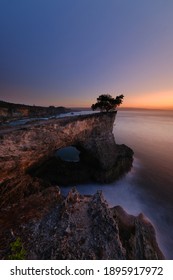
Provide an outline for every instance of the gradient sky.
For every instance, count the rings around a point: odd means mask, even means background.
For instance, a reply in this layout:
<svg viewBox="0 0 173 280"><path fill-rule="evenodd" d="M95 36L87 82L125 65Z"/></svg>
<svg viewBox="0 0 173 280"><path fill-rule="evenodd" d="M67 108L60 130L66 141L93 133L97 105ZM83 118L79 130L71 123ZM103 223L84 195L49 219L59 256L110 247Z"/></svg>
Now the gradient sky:
<svg viewBox="0 0 173 280"><path fill-rule="evenodd" d="M94 103L98 95L108 93L114 96L123 93L125 97L123 106L155 108L173 108L173 0L14 0L0 0L0 100L18 103L41 105L61 105L70 107L83 106L89 106Z"/></svg>

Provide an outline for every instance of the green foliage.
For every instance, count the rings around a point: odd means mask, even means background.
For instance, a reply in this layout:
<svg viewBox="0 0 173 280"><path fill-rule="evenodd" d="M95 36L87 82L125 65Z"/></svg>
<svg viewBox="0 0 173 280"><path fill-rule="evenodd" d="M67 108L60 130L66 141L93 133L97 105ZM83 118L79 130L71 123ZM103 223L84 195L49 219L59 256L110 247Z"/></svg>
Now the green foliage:
<svg viewBox="0 0 173 280"><path fill-rule="evenodd" d="M25 249L24 249L20 238L17 238L16 241L12 242L10 245L11 250L11 254L8 257L9 260L24 260L26 255L26 253Z"/></svg>
<svg viewBox="0 0 173 280"><path fill-rule="evenodd" d="M119 105L122 104L124 96L125 95L120 95L115 97L117 98L113 98L111 95L107 94L103 94L105 95L101 95L97 98L97 102L91 106L92 110L95 110L99 109L100 111L104 111L109 112L107 111L112 111L116 110L117 106L121 106Z"/></svg>

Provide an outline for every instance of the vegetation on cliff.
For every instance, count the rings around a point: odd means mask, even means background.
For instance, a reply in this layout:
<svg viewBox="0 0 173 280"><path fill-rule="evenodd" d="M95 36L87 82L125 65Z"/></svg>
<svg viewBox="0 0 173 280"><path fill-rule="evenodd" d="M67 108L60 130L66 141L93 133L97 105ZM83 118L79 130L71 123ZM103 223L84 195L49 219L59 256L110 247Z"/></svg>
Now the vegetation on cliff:
<svg viewBox="0 0 173 280"><path fill-rule="evenodd" d="M112 111L116 110L117 106L121 106L119 105L122 104L124 96L122 95L116 96L116 98L113 98L111 95L107 94L102 94L104 95L100 95L97 99L97 102L91 106L92 110L96 110L99 109L100 111L104 111L109 112L107 111Z"/></svg>
<svg viewBox="0 0 173 280"><path fill-rule="evenodd" d="M26 255L26 252L24 248L23 249L23 245L20 238L18 237L14 242L10 243L11 254L8 257L9 260L24 260Z"/></svg>

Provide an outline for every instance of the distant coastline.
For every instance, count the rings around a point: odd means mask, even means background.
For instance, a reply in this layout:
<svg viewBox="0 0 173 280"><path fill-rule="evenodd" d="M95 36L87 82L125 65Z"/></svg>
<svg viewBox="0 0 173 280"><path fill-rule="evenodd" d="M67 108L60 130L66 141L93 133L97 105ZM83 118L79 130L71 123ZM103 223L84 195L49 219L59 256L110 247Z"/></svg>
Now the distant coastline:
<svg viewBox="0 0 173 280"><path fill-rule="evenodd" d="M55 116L59 114L71 112L71 110L70 108L66 108L62 106L55 107L55 106L44 107L40 106L20 104L10 103L11 102L0 101L0 124L2 123L20 119L27 118L34 118L51 116Z"/></svg>

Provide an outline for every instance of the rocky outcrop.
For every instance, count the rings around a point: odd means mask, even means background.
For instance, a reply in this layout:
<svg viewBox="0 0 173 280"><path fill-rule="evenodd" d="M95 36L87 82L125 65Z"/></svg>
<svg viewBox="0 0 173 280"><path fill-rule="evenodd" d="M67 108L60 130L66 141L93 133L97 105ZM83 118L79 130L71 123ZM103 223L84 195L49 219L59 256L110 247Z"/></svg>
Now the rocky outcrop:
<svg viewBox="0 0 173 280"><path fill-rule="evenodd" d="M73 188L65 199L61 194L60 188L55 186L56 180L71 182L73 178L84 180L96 180L100 182L107 182L115 179L131 168L133 151L125 145L116 145L112 131L116 113L110 112L69 118L41 121L13 128L7 128L0 131L0 172L1 176L0 201L0 222L1 226L0 235L0 259L12 258L11 245L19 237L26 252L26 259L163 259L164 257L157 245L154 228L141 213L138 217L128 215L120 206L109 208L101 192L97 192L94 196L82 196ZM69 146L76 146L80 151L80 162L69 165L53 156L56 150ZM52 178L55 174L51 174L52 163L56 168L55 172L57 176L52 184ZM44 174L48 174L51 178L40 176Z"/></svg>
<svg viewBox="0 0 173 280"><path fill-rule="evenodd" d="M65 198L63 198L58 187L45 190L39 195L40 205L35 205L34 211L32 208L36 200L33 195L33 199L26 199L11 216L10 210L6 211L6 216L10 214L11 220L11 224L6 225L4 217L0 217L3 230L6 234L6 239L1 237L0 239L6 246L1 252L1 258L7 258L10 254L10 243L20 237L25 250L27 259L66 259L71 260L100 259L98 260L109 259L121 260L128 259L165 259L157 244L154 228L142 213L136 217L129 215L120 207L109 208L100 190L94 196L88 196L80 195L74 187Z"/></svg>
<svg viewBox="0 0 173 280"><path fill-rule="evenodd" d="M76 179L84 178L84 181L89 180L95 180L101 182L108 182L117 178L123 173L131 168L133 153L131 149L124 145L116 145L112 131L116 113L115 111L110 113L99 113L91 115L49 120L47 121L40 121L30 124L0 131L0 164L1 182L15 177L19 177L28 172L33 175L45 179L46 171L51 170L56 169L54 173L58 174L55 183L66 183L62 181L69 178L68 184L73 182L70 177L70 170L75 169L72 175L76 174ZM69 146L76 146L81 152L80 156L81 160L79 165L70 166L54 156L56 150ZM63 175L68 173L68 177Z"/></svg>

